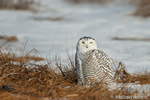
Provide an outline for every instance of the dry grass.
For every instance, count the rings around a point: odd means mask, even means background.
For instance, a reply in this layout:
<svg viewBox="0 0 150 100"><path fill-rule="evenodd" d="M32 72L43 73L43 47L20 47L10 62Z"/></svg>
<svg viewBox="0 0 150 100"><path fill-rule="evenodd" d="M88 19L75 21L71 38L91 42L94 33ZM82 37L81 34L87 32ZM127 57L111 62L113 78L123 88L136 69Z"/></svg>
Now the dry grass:
<svg viewBox="0 0 150 100"><path fill-rule="evenodd" d="M9 58L13 61L18 62L24 62L35 61L37 61L35 62L40 61L45 59L41 57L31 56L25 56L23 57L19 57Z"/></svg>
<svg viewBox="0 0 150 100"><path fill-rule="evenodd" d="M38 17L33 17L34 20L41 21L46 21L44 20L49 21L57 21L66 20L62 17L44 17L46 18Z"/></svg>
<svg viewBox="0 0 150 100"><path fill-rule="evenodd" d="M133 14L136 15L146 17L150 16L150 0L140 0L139 5L137 8L136 12Z"/></svg>
<svg viewBox="0 0 150 100"><path fill-rule="evenodd" d="M6 40L8 42L14 42L18 41L18 38L16 36L12 36L0 35L0 40Z"/></svg>
<svg viewBox="0 0 150 100"><path fill-rule="evenodd" d="M132 78L132 82L136 82L136 81L139 81L139 84L143 85L143 84L150 84L150 73L145 73L145 75L139 73L139 74L134 74ZM140 80L140 81L139 80Z"/></svg>
<svg viewBox="0 0 150 100"><path fill-rule="evenodd" d="M67 99L92 100L113 100L118 96L132 96L136 94L137 93L132 93L131 95L130 90L124 87L122 89L118 90L111 91L109 90L101 84L93 86L89 88L87 88L83 86L77 86L76 83L76 75L74 65L72 61L69 56L70 62L70 66L65 66L61 64L57 59L55 67L57 68L52 67L52 63L50 63L48 67L48 65L38 65L34 64L32 65L36 67L29 68L23 63L16 63L11 59L10 59L8 54L3 52L0 52L0 86L2 87L0 90L0 99L7 99L11 98L12 100L19 99L24 100L28 98L32 100L37 99L42 99L47 98L54 99L59 98L63 99ZM125 66L121 63L119 63L119 65L116 70L116 74L115 78L118 82L122 83L133 82L139 81L142 84L150 84L150 74L140 75L138 74L133 76L127 73L124 69ZM3 86L6 85L5 87Z"/></svg>
<svg viewBox="0 0 150 100"><path fill-rule="evenodd" d="M7 56L9 56L9 59L14 62L27 62L34 61L35 62L44 60L44 58L40 57L38 57L38 51L35 49L33 49L26 54L27 55L20 56L18 57L14 55L16 54L12 53L8 53ZM0 35L0 40L4 41L1 43L0 42L0 47L1 51L0 52L4 49L1 48L8 43L16 42L19 41L17 37L15 36ZM33 51L36 55L37 56L32 56L30 55ZM1 55L0 60L2 60L2 56Z"/></svg>
<svg viewBox="0 0 150 100"><path fill-rule="evenodd" d="M0 0L0 9L9 9L22 10L33 10L33 5L40 2L36 2L35 0Z"/></svg>
<svg viewBox="0 0 150 100"><path fill-rule="evenodd" d="M79 100L118 100L122 97L128 96L131 97L138 95L136 90L131 92L129 88L125 87L128 85L125 83L137 82L138 80L139 84L150 84L150 73L146 72L143 76L139 74L131 75L124 70L125 66L121 61L115 69L115 79L118 83L122 83L125 85L120 88L121 89L114 90L110 90L102 84L101 83L88 88L84 86L78 86L77 84L77 80L74 63L70 56L68 56L69 62L68 66L61 64L60 60L56 57L57 58L53 61L48 61L50 62L46 65L39 65L31 63L26 64L25 62L29 62L30 61L23 58L28 58L27 55L29 56L27 53L25 56L19 57L12 57L10 53L7 53L1 50L0 53L0 99L3 100L11 99L12 100L17 100L15 99L24 100L28 99L31 100L41 100L48 99L52 100L55 99ZM138 100L140 99L131 98L127 100ZM30 68L29 65L33 65ZM150 99L150 98L143 98L146 99Z"/></svg>
<svg viewBox="0 0 150 100"><path fill-rule="evenodd" d="M150 41L150 38L146 38L134 37L123 38L121 37L115 37L111 39L116 40L125 40L138 41Z"/></svg>
<svg viewBox="0 0 150 100"><path fill-rule="evenodd" d="M6 44L11 42L15 42L19 40L18 39L16 36L12 36L0 35L0 48Z"/></svg>
<svg viewBox="0 0 150 100"><path fill-rule="evenodd" d="M112 0L65 0L71 2L79 4L77 3L101 3L112 2Z"/></svg>

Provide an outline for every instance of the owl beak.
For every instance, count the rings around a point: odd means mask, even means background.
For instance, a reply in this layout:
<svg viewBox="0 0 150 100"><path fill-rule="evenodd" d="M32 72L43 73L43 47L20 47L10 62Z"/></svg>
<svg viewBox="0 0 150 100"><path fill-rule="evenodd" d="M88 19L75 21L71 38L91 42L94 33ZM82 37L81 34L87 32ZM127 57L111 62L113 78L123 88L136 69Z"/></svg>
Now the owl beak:
<svg viewBox="0 0 150 100"><path fill-rule="evenodd" d="M88 48L88 45L85 47Z"/></svg>

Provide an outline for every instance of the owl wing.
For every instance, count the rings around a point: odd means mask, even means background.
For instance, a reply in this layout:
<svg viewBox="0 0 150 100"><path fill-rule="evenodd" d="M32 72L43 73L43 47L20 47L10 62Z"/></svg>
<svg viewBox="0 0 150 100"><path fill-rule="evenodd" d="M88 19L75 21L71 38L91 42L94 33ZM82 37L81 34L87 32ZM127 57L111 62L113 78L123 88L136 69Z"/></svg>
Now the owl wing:
<svg viewBox="0 0 150 100"><path fill-rule="evenodd" d="M108 74L109 77L112 77L112 69L110 60L106 54L107 53L105 53L102 51L98 50L94 50L94 53L97 61L96 61L99 67L102 67L104 72Z"/></svg>
<svg viewBox="0 0 150 100"><path fill-rule="evenodd" d="M76 52L75 59L75 65L76 69L77 79L78 85L82 85L84 81L83 73L82 69L81 60L79 58L78 54Z"/></svg>

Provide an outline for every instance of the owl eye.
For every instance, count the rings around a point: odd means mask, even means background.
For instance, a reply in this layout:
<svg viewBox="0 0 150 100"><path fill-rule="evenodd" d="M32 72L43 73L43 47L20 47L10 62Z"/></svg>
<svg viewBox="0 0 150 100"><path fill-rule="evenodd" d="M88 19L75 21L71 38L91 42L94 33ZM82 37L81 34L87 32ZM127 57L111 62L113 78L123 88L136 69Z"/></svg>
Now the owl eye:
<svg viewBox="0 0 150 100"><path fill-rule="evenodd" d="M90 42L91 45L93 42Z"/></svg>
<svg viewBox="0 0 150 100"><path fill-rule="evenodd" d="M85 42L82 42L83 45Z"/></svg>

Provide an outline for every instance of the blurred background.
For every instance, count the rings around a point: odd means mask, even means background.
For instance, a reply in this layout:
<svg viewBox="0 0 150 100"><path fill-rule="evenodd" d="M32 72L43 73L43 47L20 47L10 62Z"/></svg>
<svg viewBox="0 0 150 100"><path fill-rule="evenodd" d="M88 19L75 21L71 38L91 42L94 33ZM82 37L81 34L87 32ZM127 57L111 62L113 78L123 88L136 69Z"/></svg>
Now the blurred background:
<svg viewBox="0 0 150 100"><path fill-rule="evenodd" d="M0 49L11 51L16 55L20 55L28 53L33 50L38 51L38 55L45 58L50 59L54 59L57 55L61 58L63 63L67 63L67 52L74 60L74 56L76 49L76 44L79 39L84 36L90 36L96 39L99 49L107 53L108 56L116 61L122 61L126 65L127 69L131 73L144 70L150 70L150 14L150 0L0 0ZM11 41L7 36L12 36ZM45 61L40 63L47 63L46 59ZM34 56L35 52L32 52Z"/></svg>

